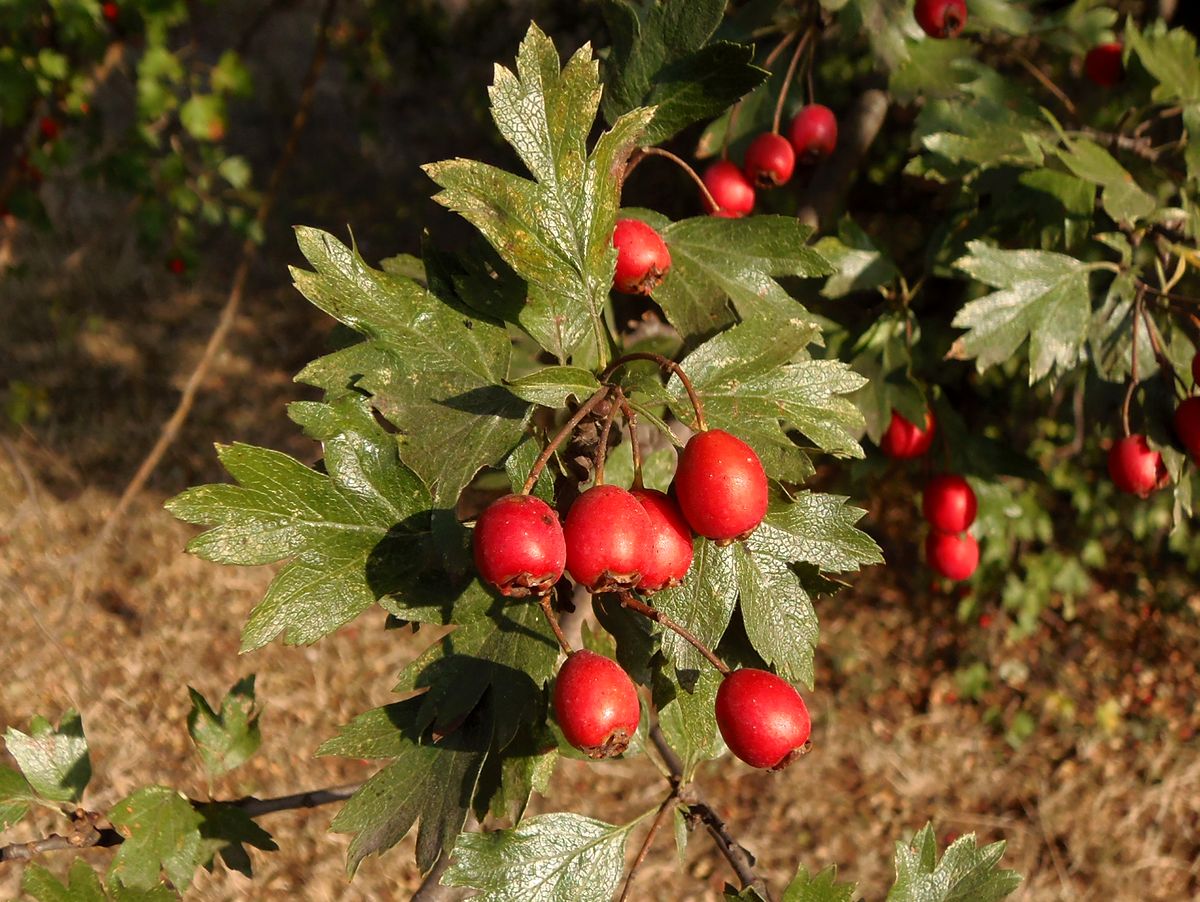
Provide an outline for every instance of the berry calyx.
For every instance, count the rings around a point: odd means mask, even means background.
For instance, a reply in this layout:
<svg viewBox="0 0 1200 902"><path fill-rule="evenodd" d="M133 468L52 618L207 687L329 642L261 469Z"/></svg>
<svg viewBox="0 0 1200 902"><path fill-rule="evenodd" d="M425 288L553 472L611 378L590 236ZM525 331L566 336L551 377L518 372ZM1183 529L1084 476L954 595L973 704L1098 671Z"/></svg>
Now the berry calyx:
<svg viewBox="0 0 1200 902"><path fill-rule="evenodd" d="M579 650L569 655L560 669L553 691L553 707L556 720L568 742L592 758L598 759L616 756L625 751L638 726L640 719L640 706L635 686L626 672L613 660L587 650Z"/></svg>
<svg viewBox="0 0 1200 902"><path fill-rule="evenodd" d="M967 20L967 12L965 0L917 0L914 9L915 18L924 32L932 38L943 39L956 37L962 30Z"/></svg>
<svg viewBox="0 0 1200 902"><path fill-rule="evenodd" d="M974 521L977 513L977 500L974 492L966 480L958 474L940 474L931 478L925 487L923 501L923 516L934 528L944 532L956 533L965 531Z"/></svg>
<svg viewBox="0 0 1200 902"><path fill-rule="evenodd" d="M473 534L473 551L475 566L481 578L497 588L503 596L517 597L547 593L562 575L566 560L566 547L564 533L556 512L540 499L527 495L512 494L494 501L478 518Z"/></svg>
<svg viewBox="0 0 1200 902"><path fill-rule="evenodd" d="M780 134L767 132L759 135L747 148L744 160L744 170L747 178L759 188L768 189L780 186L789 181L793 173L795 164L795 152L790 142Z"/></svg>
<svg viewBox="0 0 1200 902"><path fill-rule="evenodd" d="M705 198L706 206L711 214L729 218L739 218L751 212L755 202L755 190L741 170L729 160L718 160L710 165L705 171L703 181L717 205L714 210Z"/></svg>
<svg viewBox="0 0 1200 902"><path fill-rule="evenodd" d="M649 517L641 504L628 491L612 485L596 485L580 495L569 510L564 524L567 570L575 581L593 592L635 587L642 578L646 554L653 541L653 531Z"/></svg>
<svg viewBox="0 0 1200 902"><path fill-rule="evenodd" d="M1145 498L1153 491L1166 485L1170 478L1160 453L1150 448L1144 435L1132 434L1114 442L1109 452L1107 462L1109 475L1118 490Z"/></svg>
<svg viewBox="0 0 1200 902"><path fill-rule="evenodd" d="M652 537L643 560L642 577L635 588L642 593L650 593L679 585L690 569L694 552L692 531L675 501L663 492L645 489L634 489L631 493L643 507L650 521Z"/></svg>
<svg viewBox="0 0 1200 902"><path fill-rule="evenodd" d="M1099 87L1109 88L1119 83L1124 78L1124 69L1122 60L1123 46L1120 42L1108 42L1091 48L1086 55L1084 61L1084 71L1087 78Z"/></svg>
<svg viewBox="0 0 1200 902"><path fill-rule="evenodd" d="M925 455L932 445L936 430L936 421L931 411L926 412L924 429L917 426L893 409L890 423L880 442L880 447L884 454L895 459L909 459Z"/></svg>
<svg viewBox="0 0 1200 902"><path fill-rule="evenodd" d="M811 721L807 706L793 686L775 674L759 669L744 668L729 672L718 689L715 706L717 723L725 743L733 754L750 766L776 771L784 769L805 751L811 732Z"/></svg>
<svg viewBox="0 0 1200 902"><path fill-rule="evenodd" d="M713 429L692 436L680 455L673 484L675 496L687 522L696 533L723 544L746 537L759 525L766 513L768 504L768 486L766 474L759 457L751 447L740 439L723 430Z"/></svg>
<svg viewBox="0 0 1200 902"><path fill-rule="evenodd" d="M830 156L836 147L838 134L837 120L831 109L821 104L809 104L801 109L792 120L789 131L789 137L797 158L803 164L812 165Z"/></svg>
<svg viewBox="0 0 1200 902"><path fill-rule="evenodd" d="M958 581L967 579L974 573L979 561L979 548L976 539L968 533L948 533L932 528L925 542L926 559L930 567L947 579Z"/></svg>
<svg viewBox="0 0 1200 902"><path fill-rule="evenodd" d="M1200 396L1193 396L1182 401L1174 413L1173 422L1177 436L1194 459L1200 458Z"/></svg>
<svg viewBox="0 0 1200 902"><path fill-rule="evenodd" d="M649 295L661 282L671 266L671 259L668 248L656 230L640 220L628 218L617 221L611 242L617 250L617 259L614 277L614 287L619 291L629 294Z"/></svg>

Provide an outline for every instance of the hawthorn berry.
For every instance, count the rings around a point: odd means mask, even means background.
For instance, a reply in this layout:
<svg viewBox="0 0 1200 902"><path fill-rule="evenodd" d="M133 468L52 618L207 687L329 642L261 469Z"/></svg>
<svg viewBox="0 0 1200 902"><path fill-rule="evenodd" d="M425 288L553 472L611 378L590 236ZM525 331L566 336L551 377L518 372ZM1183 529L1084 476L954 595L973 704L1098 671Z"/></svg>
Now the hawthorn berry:
<svg viewBox="0 0 1200 902"><path fill-rule="evenodd" d="M977 511L977 500L974 492L966 480L958 474L940 474L931 478L925 487L923 501L923 516L934 528L944 532L955 533L965 531L974 521Z"/></svg>
<svg viewBox="0 0 1200 902"><path fill-rule="evenodd" d="M789 136L796 156L802 164L812 165L832 155L837 143L838 129L836 117L830 108L821 104L809 104L801 109L791 121Z"/></svg>
<svg viewBox="0 0 1200 902"><path fill-rule="evenodd" d="M661 282L672 264L668 248L657 231L647 224L637 219L627 218L617 221L611 242L617 250L617 259L614 277L614 287L619 291L629 294L649 295Z"/></svg>
<svg viewBox="0 0 1200 902"><path fill-rule="evenodd" d="M647 553L653 542L653 528L646 510L630 492L613 485L596 485L579 496L569 510L564 525L567 569L573 579L593 592L622 588L633 588L641 581Z"/></svg>
<svg viewBox="0 0 1200 902"><path fill-rule="evenodd" d="M181 275L185 273L186 269L186 263L181 257L175 256L168 259L167 264L169 271L176 275Z"/></svg>
<svg viewBox="0 0 1200 902"><path fill-rule="evenodd" d="M924 32L932 38L941 39L956 37L962 30L967 20L967 12L965 0L917 0L914 9L915 18Z"/></svg>
<svg viewBox="0 0 1200 902"><path fill-rule="evenodd" d="M811 721L807 706L793 686L775 674L759 669L743 668L728 673L718 689L715 706L717 723L725 743L734 755L751 766L776 771L784 769L802 754L811 734Z"/></svg>
<svg viewBox="0 0 1200 902"><path fill-rule="evenodd" d="M710 214L731 218L739 218L751 212L755 202L755 190L742 171L734 164L727 160L718 160L710 165L705 171L703 181L718 206L714 210L705 198Z"/></svg>
<svg viewBox="0 0 1200 902"><path fill-rule="evenodd" d="M53 117L47 116L43 116L39 122L39 132L44 140L50 142L56 140L60 133L60 125Z"/></svg>
<svg viewBox="0 0 1200 902"><path fill-rule="evenodd" d="M1125 74L1122 60L1123 46L1120 42L1108 42L1091 48L1086 55L1084 61L1084 71L1088 79L1099 87L1110 88L1119 83Z"/></svg>
<svg viewBox="0 0 1200 902"><path fill-rule="evenodd" d="M768 189L780 186L789 181L794 171L795 159L795 152L791 143L781 135L771 132L758 135L747 148L744 160L744 170L747 178L759 188Z"/></svg>
<svg viewBox="0 0 1200 902"><path fill-rule="evenodd" d="M759 525L766 513L768 504L768 482L762 463L753 449L740 439L723 430L712 429L694 434L680 454L673 485L675 496L687 522L696 533L722 543L746 537Z"/></svg>
<svg viewBox="0 0 1200 902"><path fill-rule="evenodd" d="M926 558L929 566L947 579L958 581L968 579L974 572L979 562L979 548L976 539L969 533L948 533L935 529L931 529L925 544Z"/></svg>
<svg viewBox="0 0 1200 902"><path fill-rule="evenodd" d="M102 14L105 19L110 22L114 22L118 19L120 11L117 2L104 2L101 7Z"/></svg>
<svg viewBox="0 0 1200 902"><path fill-rule="evenodd" d="M1166 485L1169 477L1160 453L1150 448L1144 435L1132 434L1114 442L1109 452L1107 462L1109 475L1118 490L1145 498L1153 491Z"/></svg>
<svg viewBox="0 0 1200 902"><path fill-rule="evenodd" d="M478 518L473 535L474 562L481 578L495 587L505 596L518 597L548 592L561 576L566 562L566 546L563 529L555 511L542 500L529 495L511 494L503 497L492 503Z"/></svg>
<svg viewBox="0 0 1200 902"><path fill-rule="evenodd" d="M642 577L636 587L640 592L649 593L679 585L689 570L693 559L693 534L677 504L670 496L658 491L646 489L634 489L631 493L644 508L650 521L652 537L643 562Z"/></svg>
<svg viewBox="0 0 1200 902"><path fill-rule="evenodd" d="M553 706L555 717L565 737L570 744L596 759L616 756L623 752L636 732L640 719L640 706L635 686L626 672L611 659L587 650L579 650L570 654L560 669L553 689Z"/></svg>
<svg viewBox="0 0 1200 902"><path fill-rule="evenodd" d="M1182 401L1176 409L1173 419L1175 431L1182 443L1193 458L1200 458L1200 396L1193 396Z"/></svg>
<svg viewBox="0 0 1200 902"><path fill-rule="evenodd" d="M926 412L924 429L918 427L893 409L890 423L880 442L880 448L886 456L896 459L910 459L924 455L932 445L936 430L936 421L931 411Z"/></svg>

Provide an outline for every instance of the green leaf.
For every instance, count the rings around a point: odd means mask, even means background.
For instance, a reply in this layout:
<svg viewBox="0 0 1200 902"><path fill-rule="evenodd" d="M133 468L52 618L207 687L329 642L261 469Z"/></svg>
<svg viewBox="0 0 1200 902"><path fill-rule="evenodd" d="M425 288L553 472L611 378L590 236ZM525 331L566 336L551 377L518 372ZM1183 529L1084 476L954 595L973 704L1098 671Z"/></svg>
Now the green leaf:
<svg viewBox="0 0 1200 902"><path fill-rule="evenodd" d="M810 595L786 561L772 555L773 546L758 539L757 530L745 544L739 543L734 546L738 577L739 602L747 635L755 650L789 680L800 680L811 688L813 684L813 654L819 635L817 618Z"/></svg>
<svg viewBox="0 0 1200 902"><path fill-rule="evenodd" d="M818 241L814 249L828 261L835 271L827 280L821 292L823 296L833 299L840 298L855 292L870 291L892 282L899 273L891 259L882 252L862 229L850 219L844 219L839 224L837 237L827 236Z"/></svg>
<svg viewBox="0 0 1200 902"><path fill-rule="evenodd" d="M674 680L668 680L673 696L661 705L656 683L656 703L659 713L659 724L669 747L675 751L683 764L683 783L691 780L697 765L720 755L724 747L717 725L715 711L716 694L721 682L721 676L712 666L701 670L690 692Z"/></svg>
<svg viewBox="0 0 1200 902"><path fill-rule="evenodd" d="M931 824L927 824L908 844L897 843L895 856L896 882L887 897L888 902L995 902L1006 897L1016 890L1022 878L1013 871L996 868L1006 847L1002 841L978 849L974 834L964 835L955 841L946 851L940 862L937 858L937 844Z"/></svg>
<svg viewBox="0 0 1200 902"><path fill-rule="evenodd" d="M10 727L6 731L5 740L8 752L15 760L29 786L42 798L60 802L78 802L92 775L88 746L80 714L70 709L62 717L57 728L39 715L31 720L29 735Z"/></svg>
<svg viewBox="0 0 1200 902"><path fill-rule="evenodd" d="M106 891L95 871L81 858L77 858L71 865L66 886L59 882L48 870L33 862L26 866L22 879L22 890L40 902L170 902L180 897L169 888L160 884L148 890L129 888L113 882Z"/></svg>
<svg viewBox="0 0 1200 902"><path fill-rule="evenodd" d="M620 884L625 864L625 847L633 824L615 826L573 813L561 812L531 818L512 829L480 833L464 833L459 838L450 867L441 881L446 885L471 887L481 891L480 902L610 902Z"/></svg>
<svg viewBox="0 0 1200 902"><path fill-rule="evenodd" d="M1130 21L1124 36L1132 53L1136 54L1144 67L1159 83L1152 91L1151 98L1155 103L1164 104L1179 102L1190 104L1200 103L1200 64L1195 37L1182 27L1167 30L1161 20L1142 32Z"/></svg>
<svg viewBox="0 0 1200 902"><path fill-rule="evenodd" d="M963 93L965 83L977 77L980 64L975 60L971 43L965 40L927 40L910 44L908 59L891 72L888 83L889 91L903 102L910 102L920 96L944 98Z"/></svg>
<svg viewBox="0 0 1200 902"><path fill-rule="evenodd" d="M1132 272L1126 272L1116 277L1110 284L1104 305L1093 315L1089 333L1089 344L1092 358L1098 375L1109 382L1124 383L1131 373L1134 317L1136 313L1136 275ZM1158 371L1158 365L1144 319L1139 322L1137 331L1139 366L1139 381L1149 378Z"/></svg>
<svg viewBox="0 0 1200 902"><path fill-rule="evenodd" d="M0 830L4 830L22 819L29 810L28 802L37 798L35 792L20 772L5 766L0 766Z"/></svg>
<svg viewBox="0 0 1200 902"><path fill-rule="evenodd" d="M503 326L484 319L452 297L437 296L413 280L368 267L356 251L317 229L297 229L300 248L316 271L291 270L297 288L318 307L366 337L366 341L312 362L296 379L342 395L352 387L370 394L372 404L401 431L400 452L405 464L418 474L439 505L449 508L481 467L499 462L522 437L530 409L501 386L508 373L511 344Z"/></svg>
<svg viewBox="0 0 1200 902"><path fill-rule="evenodd" d="M795 877L785 890L780 902L852 902L856 888L854 883L837 882L837 866L831 866L812 876L805 867L800 866Z"/></svg>
<svg viewBox="0 0 1200 902"><path fill-rule="evenodd" d="M733 546L720 547L707 539L697 537L692 566L681 586L662 591L654 595L654 605L676 622L688 629L710 648L714 648L724 633L736 603L738 588ZM662 650L672 664L680 670L700 671L711 666L693 647L672 631L662 633Z"/></svg>
<svg viewBox="0 0 1200 902"><path fill-rule="evenodd" d="M375 424L359 398L334 405L304 405L293 408L293 415L305 420L311 433L324 437L326 473L320 473L279 452L241 444L217 447L220 460L238 484L207 485L187 490L167 503L167 509L184 521L214 527L189 542L188 550L208 560L245 565L293 558L276 576L263 599L253 611L243 633L242 651L261 647L283 632L289 644L311 643L337 629L374 604L386 588L373 584L368 562L389 533L427 526L428 495L420 480L400 463L395 439Z"/></svg>
<svg viewBox="0 0 1200 902"><path fill-rule="evenodd" d="M216 776L235 768L250 758L258 749L262 740L254 689L255 677L253 674L236 683L222 700L219 714L214 711L202 694L193 688L188 688L193 707L188 715L188 731L209 773Z"/></svg>
<svg viewBox="0 0 1200 902"><path fill-rule="evenodd" d="M1101 201L1106 211L1116 221L1122 223L1132 223L1150 216L1158 206L1155 198L1139 187L1130 174L1108 151L1086 138L1070 140L1063 136L1065 148L1056 152L1059 158L1078 177L1103 187Z"/></svg>
<svg viewBox="0 0 1200 902"><path fill-rule="evenodd" d="M619 118L588 154L586 142L600 99L600 85L590 46L580 49L562 69L552 41L532 24L521 45L515 73L498 65L490 93L494 121L535 179L531 181L480 162L457 159L425 166L426 173L443 189L434 199L474 224L518 275L529 283L529 298L519 317L520 325L563 364L573 356L590 367L607 361L609 340L603 318L615 261L611 240L619 197L619 183L626 159L641 138L652 111L639 109Z"/></svg>
<svg viewBox="0 0 1200 902"><path fill-rule="evenodd" d="M569 398L573 396L579 401L585 401L600 388L599 382L593 373L580 367L564 366L552 366L542 368L526 376L508 383L507 387L514 395L528 402L556 409L565 407Z"/></svg>
<svg viewBox="0 0 1200 902"><path fill-rule="evenodd" d="M489 755L475 795L475 809L477 817L481 819L489 812L496 818L507 818L515 823L521 821L533 792L546 793L559 758L557 740L552 730L544 721L534 726L524 725L513 740L505 748L502 755Z"/></svg>
<svg viewBox="0 0 1200 902"><path fill-rule="evenodd" d="M1091 319L1087 265L1070 256L1043 251L997 249L975 240L968 245L970 253L953 265L979 281L1000 290L966 304L955 317L952 325L969 330L955 342L952 355L975 359L979 371L1009 359L1028 338L1031 385L1054 370L1067 371L1075 365Z"/></svg>
<svg viewBox="0 0 1200 902"><path fill-rule="evenodd" d="M190 884L196 869L204 863L206 857L199 828L203 819L182 793L164 786L151 786L138 790L115 805L109 813L109 820L126 837L115 857L109 873L127 887L148 890L154 888L160 881L160 872L164 872L177 888L184 891Z"/></svg>
<svg viewBox="0 0 1200 902"><path fill-rule="evenodd" d="M855 571L866 565L883 563L882 553L873 539L854 525L866 514L864 510L847 505L845 496L806 492L793 496L790 503L773 507L749 541L750 547L789 562L811 564L826 572L840 572Z"/></svg>
<svg viewBox="0 0 1200 902"><path fill-rule="evenodd" d="M348 851L348 870L352 874L366 855L382 852L398 843L420 819L416 848L416 861L422 872L428 871L445 849L451 848L465 821L487 752L491 733L490 718L485 709L477 709L454 730L436 742L416 742L413 723L419 703L417 699L380 709L392 724L391 735L384 738L382 719L375 713L361 729L356 723L318 750L318 754L357 754L357 748L391 752L394 760L365 783L335 817L330 828L335 832L355 834ZM365 733L366 743L359 745L360 734Z"/></svg>
<svg viewBox="0 0 1200 902"><path fill-rule="evenodd" d="M213 855L219 854L227 867L248 877L252 876L251 860L245 846L249 845L264 851L274 851L278 849L270 834L255 822L243 809L231 804L214 803L197 806L203 820L199 828L206 850L205 859L210 861Z"/></svg>
<svg viewBox="0 0 1200 902"><path fill-rule="evenodd" d="M816 250L804 245L812 230L791 216L760 216L738 219L705 216L686 219L666 226L661 232L672 256L672 272L654 292L654 298L684 337L707 336L732 322L729 303L743 320L759 319L812 321L805 308L785 291L775 278L783 276L817 277L833 271L828 261Z"/></svg>
<svg viewBox="0 0 1200 902"><path fill-rule="evenodd" d="M505 469L513 493L519 493L542 451L542 445L531 435L521 442L513 451L505 461ZM554 482L551 463L544 467L533 488L532 494L544 501L551 506L555 505L554 490Z"/></svg>

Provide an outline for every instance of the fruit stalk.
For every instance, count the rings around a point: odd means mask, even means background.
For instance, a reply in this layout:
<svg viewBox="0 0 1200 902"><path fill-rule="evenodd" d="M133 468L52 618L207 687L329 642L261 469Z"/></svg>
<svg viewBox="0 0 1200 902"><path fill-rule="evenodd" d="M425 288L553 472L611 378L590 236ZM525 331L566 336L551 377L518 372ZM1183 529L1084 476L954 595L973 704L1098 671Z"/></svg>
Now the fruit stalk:
<svg viewBox="0 0 1200 902"><path fill-rule="evenodd" d="M685 171L700 188L701 192L714 209L719 207L709 190L700 177L688 163L674 153L655 146L648 146L640 149L641 155L633 159L627 167L623 178L627 177L632 168L647 156L651 155L664 157L670 160Z"/></svg>
<svg viewBox="0 0 1200 902"><path fill-rule="evenodd" d="M550 593L543 594L539 596L539 604L549 623L564 653L570 655L573 650L565 636L562 630L552 606L551 598L553 594L553 589Z"/></svg>
<svg viewBox="0 0 1200 902"><path fill-rule="evenodd" d="M780 133L780 124L787 95L795 74L796 68L813 33L811 27L804 32L791 58L783 80L777 100L773 120L772 131L775 135Z"/></svg>
<svg viewBox="0 0 1200 902"><path fill-rule="evenodd" d="M611 405L610 409L604 419L598 445L595 463L595 485L603 485L606 459L609 439L613 422L620 408L619 402Z"/></svg>
<svg viewBox="0 0 1200 902"><path fill-rule="evenodd" d="M637 432L637 422L636 415L625 394L619 387L614 387L615 396L625 418L630 439L633 468L633 479L631 489L638 490L644 488L642 468L642 458L639 438Z"/></svg>
<svg viewBox="0 0 1200 902"><path fill-rule="evenodd" d="M690 644L723 675L727 675L731 670L697 637L687 629L673 620L661 611L639 600L625 590L618 593L622 605L650 619L664 627L674 632Z"/></svg>
<svg viewBox="0 0 1200 902"><path fill-rule="evenodd" d="M649 352L635 352L621 356L610 364L601 375L601 380L605 381L621 366L627 363L638 360L647 360L655 362L663 369L677 376L683 385L696 415L696 430L702 432L707 431L708 427L703 410L703 405L690 380L686 373L678 363L664 356Z"/></svg>
<svg viewBox="0 0 1200 902"><path fill-rule="evenodd" d="M530 473L519 494L528 495L531 491L542 471L553 454L584 418L602 401L607 397L611 390L610 386L604 385L587 400L563 426L547 445L532 466Z"/></svg>

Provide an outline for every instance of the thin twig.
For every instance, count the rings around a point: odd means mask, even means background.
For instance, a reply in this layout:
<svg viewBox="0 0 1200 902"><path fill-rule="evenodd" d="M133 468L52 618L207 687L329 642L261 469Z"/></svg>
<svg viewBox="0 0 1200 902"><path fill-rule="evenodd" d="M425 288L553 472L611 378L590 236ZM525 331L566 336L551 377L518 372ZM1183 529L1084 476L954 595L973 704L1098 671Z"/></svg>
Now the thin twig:
<svg viewBox="0 0 1200 902"><path fill-rule="evenodd" d="M568 655L572 654L573 650L565 635L562 630L552 606L551 599L552 592L550 593L543 593L539 598L539 604L551 627L564 653Z"/></svg>
<svg viewBox="0 0 1200 902"><path fill-rule="evenodd" d="M674 788L663 800L645 837L636 857L629 870L618 902L625 902L629 897L635 875L638 869L644 861L655 837L661 828L667 814L677 800L676 790Z"/></svg>
<svg viewBox="0 0 1200 902"><path fill-rule="evenodd" d="M72 815L73 829L69 834L52 834L26 843L14 843L0 848L0 861L27 861L43 853L65 850L115 846L124 842L126 837L109 824L105 816L97 812L76 809ZM349 784L327 789L316 790L272 798L262 799L252 796L221 802L210 802L193 799L189 800L193 807L205 805L227 805L241 810L252 818L285 810L309 809L348 799L362 784Z"/></svg>
<svg viewBox="0 0 1200 902"><path fill-rule="evenodd" d="M620 409L619 403L613 403L604 419L599 439L595 463L595 477L594 484L598 486L604 484L604 472L611 429L616 416Z"/></svg>
<svg viewBox="0 0 1200 902"><path fill-rule="evenodd" d="M604 385L587 400L563 426L543 450L533 465L529 474L519 494L528 495L532 489L545 466L553 454L572 432L579 423L602 401L607 397L611 390L609 386Z"/></svg>
<svg viewBox="0 0 1200 902"><path fill-rule="evenodd" d="M663 369L677 376L683 385L696 415L696 431L704 431L708 429L703 410L703 405L691 381L686 373L678 363L662 355L646 352L634 352L623 356L614 361L606 368L601 377L602 381L607 380L615 370L626 363L638 360L647 360L655 362Z"/></svg>
<svg viewBox="0 0 1200 902"><path fill-rule="evenodd" d="M706 201L714 211L720 208L702 179L688 163L674 153L655 146L642 147L643 154L663 157L669 159L685 171L700 189Z"/></svg>
<svg viewBox="0 0 1200 902"><path fill-rule="evenodd" d="M1078 111L1071 98L1057 86L1050 77L1043 72L1039 67L1019 52L1014 50L1013 55L1019 64L1024 68L1051 93L1055 96L1074 119L1078 119Z"/></svg>
<svg viewBox="0 0 1200 902"><path fill-rule="evenodd" d="M644 488L643 475L643 463L639 439L637 431L638 427L636 415L624 393L619 387L615 387L614 391L619 405L625 418L631 446L631 452L634 474L631 488L640 490Z"/></svg>
<svg viewBox="0 0 1200 902"><path fill-rule="evenodd" d="M1122 405L1122 423L1124 436L1128 437L1131 433L1129 415L1131 400L1138 383L1138 324L1140 316L1142 294L1139 292L1135 302L1132 326L1131 361L1130 381Z"/></svg>
<svg viewBox="0 0 1200 902"><path fill-rule="evenodd" d="M161 429L158 439L133 476L93 543L92 550L99 551L105 546L133 502L178 436L193 406L203 380L236 319L251 269L259 248L255 235L262 231L275 204L286 172L297 151L300 138L311 112L317 81L326 59L331 21L337 0L326 0L319 22L317 39L285 146L277 161L254 221L255 227L243 243L239 263L234 275L228 297L199 361L188 378L174 412Z"/></svg>
<svg viewBox="0 0 1200 902"><path fill-rule="evenodd" d="M806 30L803 37L798 44L789 62L778 96L774 113L772 129L773 134L779 134L782 113L788 92L794 77L795 71L801 57L812 35L812 29Z"/></svg>
<svg viewBox="0 0 1200 902"><path fill-rule="evenodd" d="M728 147L738 119L745 98L741 98L735 103L730 112L729 118L722 141L721 159L728 159ZM769 70L771 66L781 53L798 35L800 31L791 31L784 35L763 61L761 68Z"/></svg>
<svg viewBox="0 0 1200 902"><path fill-rule="evenodd" d="M727 665L716 656L714 652L689 630L676 622L660 610L642 602L626 591L620 591L619 596L622 605L644 616L674 632L690 644L723 675L727 675L730 671Z"/></svg>

